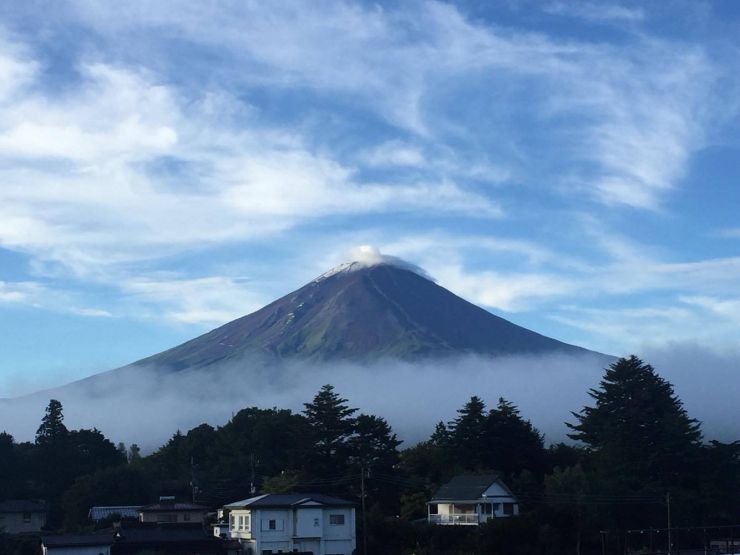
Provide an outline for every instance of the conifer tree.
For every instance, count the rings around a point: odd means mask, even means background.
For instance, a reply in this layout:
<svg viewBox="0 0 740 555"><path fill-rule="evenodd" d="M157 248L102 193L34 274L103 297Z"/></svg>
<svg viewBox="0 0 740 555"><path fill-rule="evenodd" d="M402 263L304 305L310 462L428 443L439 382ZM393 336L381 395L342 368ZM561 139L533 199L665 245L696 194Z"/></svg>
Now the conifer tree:
<svg viewBox="0 0 740 555"><path fill-rule="evenodd" d="M40 425L36 433L36 443L39 444L51 442L63 439L67 436L68 431L63 422L64 419L62 403L55 399L51 399L46 409Z"/></svg>
<svg viewBox="0 0 740 555"><path fill-rule="evenodd" d="M457 453L458 462L463 466L470 469L476 468L481 462L483 434L483 430L486 418L485 413L485 404L478 396L473 396L462 408L457 411L458 416L449 426L451 441Z"/></svg>
<svg viewBox="0 0 740 555"><path fill-rule="evenodd" d="M585 407L580 413L573 413L578 423L567 425L574 431L568 436L584 443L597 462L597 466L624 486L634 489L644 489L650 484L666 486L680 484L692 474L691 469L700 454L701 436L699 423L688 415L669 382L658 375L652 367L633 355L628 358L622 358L610 365L597 389L590 390L589 394L594 400L594 405Z"/></svg>
<svg viewBox="0 0 740 555"><path fill-rule="evenodd" d="M512 403L501 397L496 407L489 412L484 427L483 435L484 455L488 467L498 470L509 476L519 473L526 469L540 476L545 470L547 454L545 450L543 437L530 421L523 419L518 408Z"/></svg>
<svg viewBox="0 0 740 555"><path fill-rule="evenodd" d="M341 398L334 390L332 385L327 384L322 387L310 403L304 403L304 414L308 422L313 435L317 466L318 471L325 474L337 473L346 461L348 453L348 440L353 433L355 422L353 415L357 412L357 408L350 408L347 404L347 399Z"/></svg>

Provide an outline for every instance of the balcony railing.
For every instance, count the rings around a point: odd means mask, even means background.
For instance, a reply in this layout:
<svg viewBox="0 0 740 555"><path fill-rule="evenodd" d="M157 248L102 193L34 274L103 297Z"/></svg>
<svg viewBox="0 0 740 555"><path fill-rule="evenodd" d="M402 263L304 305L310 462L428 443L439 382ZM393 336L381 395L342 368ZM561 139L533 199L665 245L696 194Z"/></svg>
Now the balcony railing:
<svg viewBox="0 0 740 555"><path fill-rule="evenodd" d="M434 524L453 525L479 525L481 518L478 514L472 513L465 514L429 514L429 522ZM484 520L488 515L483 515Z"/></svg>

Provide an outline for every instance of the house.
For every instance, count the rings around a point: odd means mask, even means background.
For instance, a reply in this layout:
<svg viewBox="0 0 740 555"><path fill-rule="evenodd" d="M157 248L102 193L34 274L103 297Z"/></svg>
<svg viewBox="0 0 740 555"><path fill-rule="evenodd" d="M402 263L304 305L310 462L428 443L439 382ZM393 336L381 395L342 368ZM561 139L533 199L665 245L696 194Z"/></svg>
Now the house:
<svg viewBox="0 0 740 555"><path fill-rule="evenodd" d="M10 500L0 502L0 529L8 534L39 533L45 526L48 509L45 501L37 500Z"/></svg>
<svg viewBox="0 0 740 555"><path fill-rule="evenodd" d="M113 540L111 531L100 531L100 532L89 534L71 534L42 536L41 541L42 555L111 555L111 548L113 544Z"/></svg>
<svg viewBox="0 0 740 555"><path fill-rule="evenodd" d="M316 555L351 555L356 547L355 506L353 502L320 494L300 493L266 494L235 502L224 506L221 513L228 524L228 537L239 541L247 553L253 555L268 555L293 552ZM216 526L213 533L218 534L222 531Z"/></svg>
<svg viewBox="0 0 740 555"><path fill-rule="evenodd" d="M240 545L236 542L231 540L213 537L201 524L149 524L140 523L122 525L114 534L111 555L138 555L147 552L176 555L236 555L240 553Z"/></svg>
<svg viewBox="0 0 740 555"><path fill-rule="evenodd" d="M159 503L143 506L138 509L139 521L143 523L167 523L174 524L181 523L185 524L196 523L203 523L210 508L201 505L189 503L176 502L174 497L160 497Z"/></svg>
<svg viewBox="0 0 740 555"><path fill-rule="evenodd" d="M42 555L138 555L143 552L172 555L240 555L240 545L235 541L212 537L200 524L173 525L169 524L155 524L133 522L109 529L87 534L68 534L42 537Z"/></svg>
<svg viewBox="0 0 740 555"><path fill-rule="evenodd" d="M88 515L92 521L96 522L113 517L132 519L139 519L139 512L142 506L92 506Z"/></svg>
<svg viewBox="0 0 740 555"><path fill-rule="evenodd" d="M487 474L485 475L458 475L437 491L428 503L428 522L433 524L448 525L478 525L492 518L516 516L519 512L519 505L515 496L501 480L499 474Z"/></svg>

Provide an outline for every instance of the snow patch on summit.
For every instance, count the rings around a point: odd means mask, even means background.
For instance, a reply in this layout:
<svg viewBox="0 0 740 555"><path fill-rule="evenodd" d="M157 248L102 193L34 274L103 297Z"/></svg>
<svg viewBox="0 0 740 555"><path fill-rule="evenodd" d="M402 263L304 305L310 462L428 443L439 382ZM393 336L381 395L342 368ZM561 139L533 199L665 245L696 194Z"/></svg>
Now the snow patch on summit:
<svg viewBox="0 0 740 555"><path fill-rule="evenodd" d="M424 269L400 258L390 255L384 254L376 247L368 245L361 245L350 250L351 262L343 263L329 270L318 277L313 281L318 282L339 273L346 273L363 269L379 265L390 265L405 270L413 272L422 277L431 281L435 281Z"/></svg>

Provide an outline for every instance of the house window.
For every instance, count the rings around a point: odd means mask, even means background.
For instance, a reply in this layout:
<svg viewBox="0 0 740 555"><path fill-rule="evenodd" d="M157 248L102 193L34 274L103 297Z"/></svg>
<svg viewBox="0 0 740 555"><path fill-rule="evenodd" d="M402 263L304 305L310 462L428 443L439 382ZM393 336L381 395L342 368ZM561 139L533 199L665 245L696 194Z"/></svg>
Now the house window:
<svg viewBox="0 0 740 555"><path fill-rule="evenodd" d="M503 506L503 510L504 514L510 516L514 514L514 504L512 503L504 503Z"/></svg>
<svg viewBox="0 0 740 555"><path fill-rule="evenodd" d="M230 528L231 530L235 530L237 529L236 518L234 515L230 515L229 518Z"/></svg>
<svg viewBox="0 0 740 555"><path fill-rule="evenodd" d="M31 521L32 513L28 512L23 512L22 516L24 524L25 523L30 523Z"/></svg>
<svg viewBox="0 0 740 555"><path fill-rule="evenodd" d="M261 529L265 531L282 531L284 528L284 521L281 519L266 519L261 521Z"/></svg>
<svg viewBox="0 0 740 555"><path fill-rule="evenodd" d="M500 503L494 503L492 504L493 508L493 512L495 513L498 513L500 510Z"/></svg>
<svg viewBox="0 0 740 555"><path fill-rule="evenodd" d="M343 514L331 514L329 518L330 524L331 525L344 525L345 523L345 515Z"/></svg>
<svg viewBox="0 0 740 555"><path fill-rule="evenodd" d="M432 514L438 514L438 505L436 504L430 504L429 507L429 513Z"/></svg>
<svg viewBox="0 0 740 555"><path fill-rule="evenodd" d="M177 514L166 513L162 513L157 516L157 522L162 523L176 523L177 521Z"/></svg>
<svg viewBox="0 0 740 555"><path fill-rule="evenodd" d="M185 521L189 521L191 520L191 516L190 513L184 513L183 516L183 520Z"/></svg>
<svg viewBox="0 0 740 555"><path fill-rule="evenodd" d="M488 515L492 514L492 504L486 503L484 503L482 507L483 509L483 514Z"/></svg>

